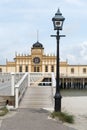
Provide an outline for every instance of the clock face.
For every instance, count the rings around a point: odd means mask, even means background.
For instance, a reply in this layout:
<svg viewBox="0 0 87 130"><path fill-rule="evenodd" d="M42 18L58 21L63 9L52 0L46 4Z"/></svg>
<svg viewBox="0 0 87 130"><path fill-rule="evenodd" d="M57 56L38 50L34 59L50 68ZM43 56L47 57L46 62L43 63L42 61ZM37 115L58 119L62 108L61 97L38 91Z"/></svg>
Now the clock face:
<svg viewBox="0 0 87 130"><path fill-rule="evenodd" d="M36 64L40 63L40 58L39 57L35 57L33 60L34 63Z"/></svg>

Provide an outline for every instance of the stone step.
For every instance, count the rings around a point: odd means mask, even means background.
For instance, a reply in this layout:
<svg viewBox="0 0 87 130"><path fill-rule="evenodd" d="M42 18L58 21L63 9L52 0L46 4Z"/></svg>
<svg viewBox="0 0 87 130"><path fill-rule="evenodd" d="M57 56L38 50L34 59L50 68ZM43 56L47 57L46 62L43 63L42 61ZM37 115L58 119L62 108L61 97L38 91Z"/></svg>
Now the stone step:
<svg viewBox="0 0 87 130"><path fill-rule="evenodd" d="M48 100L52 98L53 97L46 97L48 98L44 97L36 97L32 96L32 97L21 99L24 100L33 100L31 99L36 100Z"/></svg>
<svg viewBox="0 0 87 130"><path fill-rule="evenodd" d="M36 107L41 106L48 106L46 107L51 106L53 105L51 104L45 103L41 104L41 103L37 105L36 103L32 104L34 103L30 104L26 104L22 105L22 107L31 106L31 107L34 106L38 106ZM20 106L21 106L21 105L20 104Z"/></svg>
<svg viewBox="0 0 87 130"><path fill-rule="evenodd" d="M48 106L52 107L52 103L50 102L45 102L41 101L43 102L25 102L22 104L20 104L20 108L26 107L24 108L31 107L37 106L37 107L41 106L43 108L44 107L48 107Z"/></svg>
<svg viewBox="0 0 87 130"><path fill-rule="evenodd" d="M49 108L53 106L51 105L37 105L39 106L35 105L30 106L32 105L26 105L24 106L19 107L21 106L18 107L21 108Z"/></svg>
<svg viewBox="0 0 87 130"><path fill-rule="evenodd" d="M42 100L34 101L36 100L27 101L27 100L23 102L23 104L26 103L50 103L50 101L44 100L40 101Z"/></svg>
<svg viewBox="0 0 87 130"><path fill-rule="evenodd" d="M27 98L28 97L35 97L39 98L43 97L47 98L45 97L50 97L50 93L48 94L39 94L33 93L35 94L23 95Z"/></svg>
<svg viewBox="0 0 87 130"><path fill-rule="evenodd" d="M43 109L44 105L46 107L51 106L52 108L52 103L50 102L45 102L41 101L43 102L25 102L19 106L22 107L29 107L38 106L36 107L42 106Z"/></svg>

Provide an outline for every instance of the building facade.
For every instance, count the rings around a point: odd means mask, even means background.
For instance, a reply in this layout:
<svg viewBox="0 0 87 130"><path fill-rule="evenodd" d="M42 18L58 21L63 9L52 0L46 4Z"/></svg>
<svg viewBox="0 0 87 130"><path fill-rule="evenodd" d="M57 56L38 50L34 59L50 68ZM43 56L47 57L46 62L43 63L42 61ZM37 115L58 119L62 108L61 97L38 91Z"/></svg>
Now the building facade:
<svg viewBox="0 0 87 130"><path fill-rule="evenodd" d="M24 54L24 55L17 54L15 55L14 62L6 61L6 65L0 65L0 72L4 72L8 73L13 72L54 72L56 77L56 56L54 55L48 55L44 54L44 49L43 45L39 42L37 41L36 43L32 45L31 52L31 54L29 55ZM67 63L69 62L65 61L62 61L64 62L60 62L60 74L61 86L66 87L70 87L74 86L73 87L77 86L79 87L83 86L82 87L86 86L87 82L87 65L71 65Z"/></svg>
<svg viewBox="0 0 87 130"><path fill-rule="evenodd" d="M6 65L0 65L0 72L56 72L56 56L50 55L45 55L44 52L44 48L42 44L37 41L35 44L34 43L31 49L31 54L29 55L23 54L25 55L16 54L14 60L14 62L12 62L6 61Z"/></svg>

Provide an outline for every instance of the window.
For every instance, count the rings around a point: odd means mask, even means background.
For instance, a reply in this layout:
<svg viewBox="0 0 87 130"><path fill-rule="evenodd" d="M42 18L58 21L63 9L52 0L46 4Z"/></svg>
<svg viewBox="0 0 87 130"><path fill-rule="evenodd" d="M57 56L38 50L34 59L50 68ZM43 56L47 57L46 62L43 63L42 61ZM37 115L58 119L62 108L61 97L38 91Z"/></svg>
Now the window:
<svg viewBox="0 0 87 130"><path fill-rule="evenodd" d="M28 72L28 65L26 65L25 70L25 72Z"/></svg>
<svg viewBox="0 0 87 130"><path fill-rule="evenodd" d="M36 66L34 66L34 72L36 72Z"/></svg>
<svg viewBox="0 0 87 130"><path fill-rule="evenodd" d="M2 68L0 68L0 72L2 72Z"/></svg>
<svg viewBox="0 0 87 130"><path fill-rule="evenodd" d="M34 66L34 72L40 72L40 67L36 66Z"/></svg>
<svg viewBox="0 0 87 130"><path fill-rule="evenodd" d="M51 68L51 72L54 72L54 66L52 64Z"/></svg>
<svg viewBox="0 0 87 130"><path fill-rule="evenodd" d="M40 71L38 66L37 68L37 72L39 72Z"/></svg>
<svg viewBox="0 0 87 130"><path fill-rule="evenodd" d="M20 65L19 68L19 72L22 72L22 65Z"/></svg>
<svg viewBox="0 0 87 130"><path fill-rule="evenodd" d="M83 73L86 73L86 68L83 68Z"/></svg>
<svg viewBox="0 0 87 130"><path fill-rule="evenodd" d="M45 68L45 72L48 72L48 66L46 64Z"/></svg>
<svg viewBox="0 0 87 130"><path fill-rule="evenodd" d="M71 72L73 75L74 71L74 68L71 68Z"/></svg>

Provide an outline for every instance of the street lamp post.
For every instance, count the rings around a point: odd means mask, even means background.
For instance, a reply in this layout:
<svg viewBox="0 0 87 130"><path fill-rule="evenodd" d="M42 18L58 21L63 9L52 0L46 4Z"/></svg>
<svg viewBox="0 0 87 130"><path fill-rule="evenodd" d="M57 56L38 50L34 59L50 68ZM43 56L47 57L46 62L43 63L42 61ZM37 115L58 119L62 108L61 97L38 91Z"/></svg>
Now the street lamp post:
<svg viewBox="0 0 87 130"><path fill-rule="evenodd" d="M59 58L60 60L59 53L59 43L60 37L64 37L66 35L61 35L59 34L59 30L62 30L63 24L63 23L65 19L62 15L62 14L59 9L58 9L57 13L55 15L52 19L54 27L54 30L57 30L57 34L55 35L51 35L52 37L56 37L57 41L57 52L56 67L56 92L54 97L55 99L55 108L54 108L56 112L61 112L61 97L62 99L60 92L60 83L59 85L60 79L59 78L61 77L59 76L60 74L59 70L60 72L59 67Z"/></svg>

